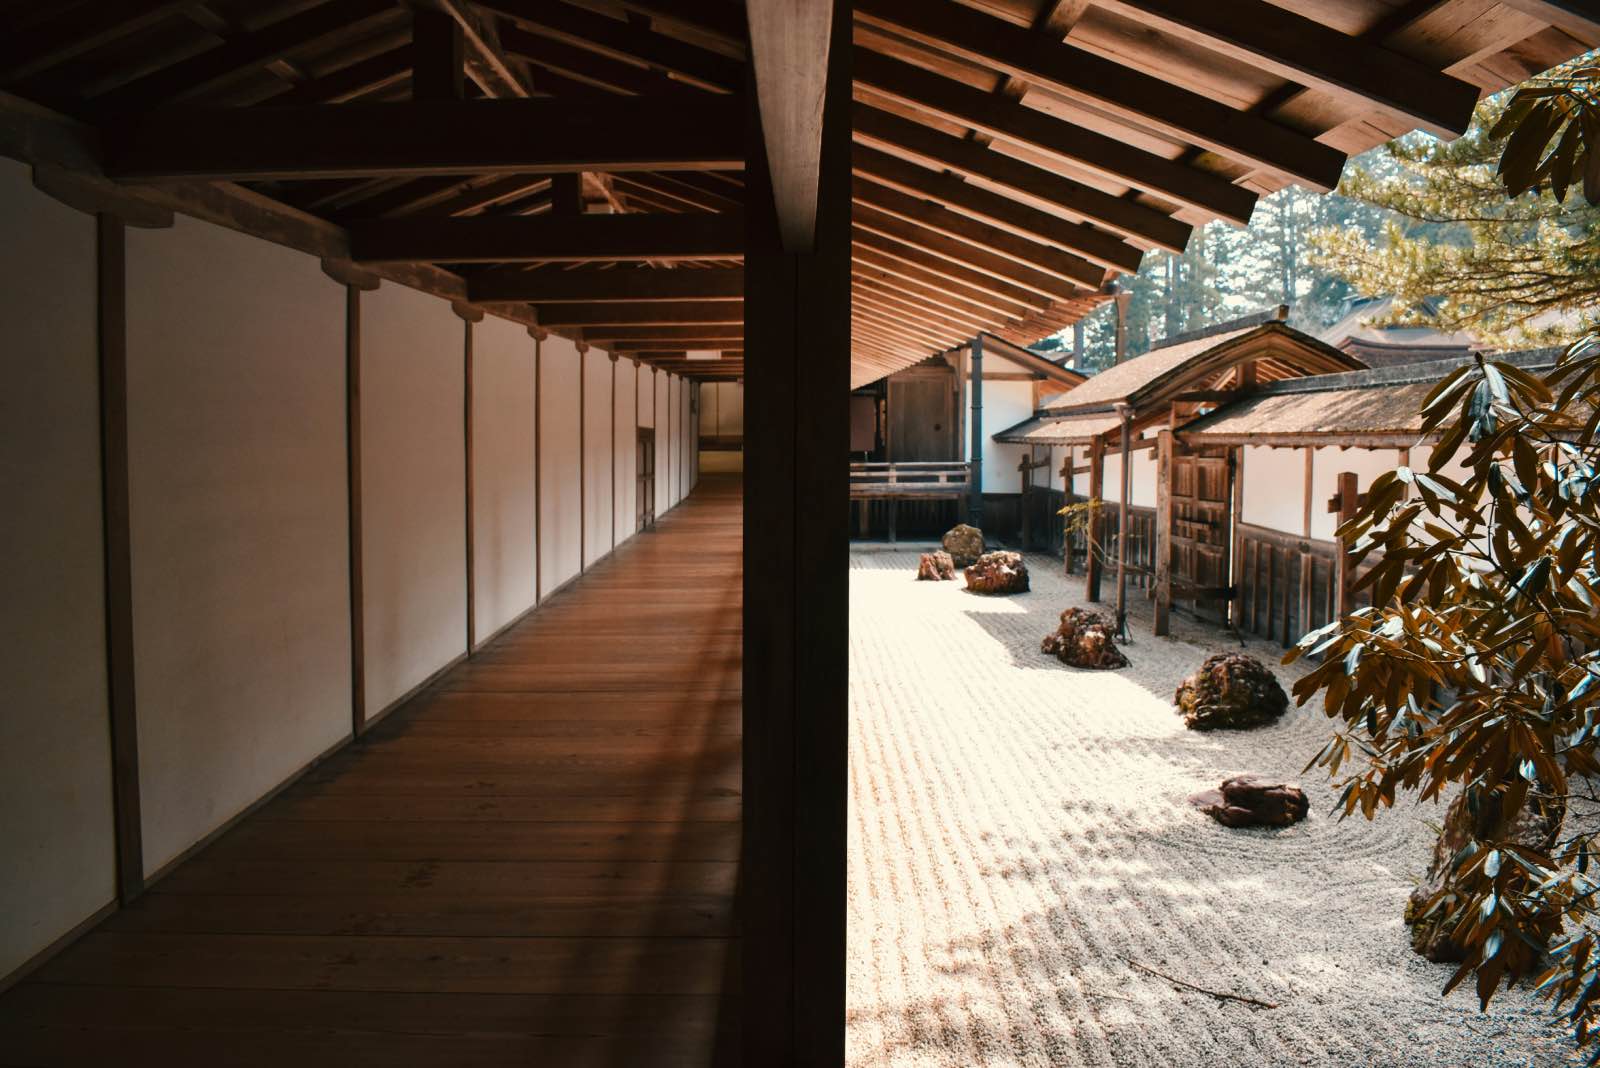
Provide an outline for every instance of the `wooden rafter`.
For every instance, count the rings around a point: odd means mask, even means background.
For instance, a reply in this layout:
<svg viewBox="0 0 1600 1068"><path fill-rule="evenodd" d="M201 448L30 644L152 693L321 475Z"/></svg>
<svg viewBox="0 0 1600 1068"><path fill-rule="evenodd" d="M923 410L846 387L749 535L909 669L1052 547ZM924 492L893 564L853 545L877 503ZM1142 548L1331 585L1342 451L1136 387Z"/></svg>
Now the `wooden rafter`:
<svg viewBox="0 0 1600 1068"><path fill-rule="evenodd" d="M362 176L606 170L735 169L744 164L738 99L707 96L696 108L628 99L585 101L582 105L541 99L512 100L420 101L407 104L352 104L335 107L271 107L193 112L154 112L111 130L108 172L119 179L149 181L189 178L240 180Z"/></svg>
<svg viewBox="0 0 1600 1068"><path fill-rule="evenodd" d="M647 215L643 214L566 216L553 214L540 216L439 218L413 217L351 224L350 231L352 258L376 262L583 262L629 260L665 261L743 258L743 220L741 215Z"/></svg>
<svg viewBox="0 0 1600 1068"><path fill-rule="evenodd" d="M620 268L609 270L536 270L495 268L468 277L468 297L473 303L498 302L601 302L741 300L743 293L743 269L667 270L643 268Z"/></svg>
<svg viewBox="0 0 1600 1068"><path fill-rule="evenodd" d="M1345 158L1342 153L1293 130L1256 115L1240 111L1145 72L1069 44L1061 43L950 0L855 0L856 18L1109 112L1248 165L1268 168L1316 189L1329 190L1337 183Z"/></svg>

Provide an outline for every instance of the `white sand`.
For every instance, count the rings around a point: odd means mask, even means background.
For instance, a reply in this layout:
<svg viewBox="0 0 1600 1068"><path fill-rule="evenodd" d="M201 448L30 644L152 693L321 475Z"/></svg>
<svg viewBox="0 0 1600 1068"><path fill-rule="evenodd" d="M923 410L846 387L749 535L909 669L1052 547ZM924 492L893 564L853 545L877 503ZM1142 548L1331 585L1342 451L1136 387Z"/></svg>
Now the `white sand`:
<svg viewBox="0 0 1600 1068"><path fill-rule="evenodd" d="M966 594L959 583L915 582L915 552L860 551L852 554L849 1058L851 1066L1344 1066L1554 1065L1568 1063L1570 1043L1528 994L1502 994L1484 1016L1468 991L1438 997L1451 969L1415 957L1400 917L1405 897L1426 863L1441 808L1404 805L1373 822L1332 819L1333 792L1322 772L1299 773L1331 729L1318 710L1293 711L1274 727L1252 732L1188 733L1171 705L1173 687L1211 652L1239 645L1220 631L1175 619L1176 639L1150 637L1147 602L1136 592L1129 670L1075 671L1039 654L1038 644L1064 606L1081 602L1082 579L1060 577L1057 560L1030 557L1034 593L1005 599ZM1228 830L1187 805L1186 797L1241 771L1300 781L1313 801L1309 820L1285 830ZM1272 1011L1216 1001L1136 971L1127 958L1203 986L1280 1004ZM1275 666L1282 650L1254 640L1245 649ZM1276 667L1286 688L1297 671Z"/></svg>

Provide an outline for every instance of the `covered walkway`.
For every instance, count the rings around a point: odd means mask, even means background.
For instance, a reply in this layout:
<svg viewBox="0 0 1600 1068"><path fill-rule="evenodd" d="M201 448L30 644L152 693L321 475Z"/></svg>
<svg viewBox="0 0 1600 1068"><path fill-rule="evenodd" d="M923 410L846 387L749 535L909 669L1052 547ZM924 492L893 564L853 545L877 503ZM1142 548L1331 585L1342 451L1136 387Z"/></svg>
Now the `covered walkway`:
<svg viewBox="0 0 1600 1068"><path fill-rule="evenodd" d="M274 799L0 999L0 1063L9 1067L101 1064L280 1066L711 1065L725 1060L737 1026L723 993L736 989L734 900L740 835L741 493L737 477L711 476L652 533L635 537L422 695Z"/></svg>

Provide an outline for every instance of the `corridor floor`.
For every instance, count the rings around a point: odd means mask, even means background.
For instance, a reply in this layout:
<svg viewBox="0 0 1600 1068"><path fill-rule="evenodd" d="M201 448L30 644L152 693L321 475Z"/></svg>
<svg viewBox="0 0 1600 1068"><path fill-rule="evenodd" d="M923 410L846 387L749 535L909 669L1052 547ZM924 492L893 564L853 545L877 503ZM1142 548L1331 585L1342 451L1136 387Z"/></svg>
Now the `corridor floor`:
<svg viewBox="0 0 1600 1068"><path fill-rule="evenodd" d="M719 1063L736 1044L736 1020L722 992L735 989L734 899L740 831L741 499L738 478L708 476L691 497L443 679L164 878L0 1000L0 1066L154 1065L433 1068L703 1066Z"/></svg>

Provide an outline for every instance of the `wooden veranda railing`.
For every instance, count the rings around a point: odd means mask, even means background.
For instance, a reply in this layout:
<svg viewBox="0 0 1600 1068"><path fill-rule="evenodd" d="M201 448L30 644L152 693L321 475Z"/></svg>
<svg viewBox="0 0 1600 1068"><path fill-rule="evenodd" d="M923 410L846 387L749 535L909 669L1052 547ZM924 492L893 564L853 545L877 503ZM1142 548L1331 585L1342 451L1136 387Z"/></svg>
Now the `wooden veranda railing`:
<svg viewBox="0 0 1600 1068"><path fill-rule="evenodd" d="M852 463L850 470L850 498L859 503L862 513L862 534L866 533L868 504L877 501L887 502L888 540L896 540L897 502L904 500L921 501L966 500L970 489L970 464L957 461L917 461Z"/></svg>

